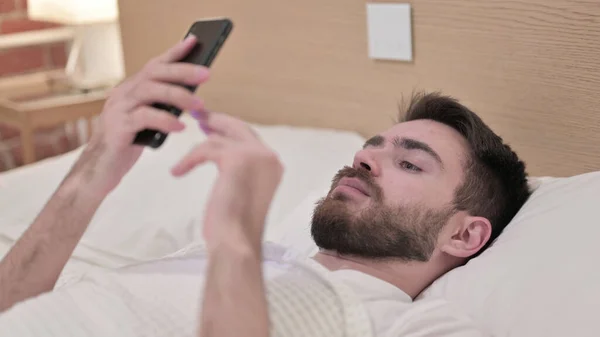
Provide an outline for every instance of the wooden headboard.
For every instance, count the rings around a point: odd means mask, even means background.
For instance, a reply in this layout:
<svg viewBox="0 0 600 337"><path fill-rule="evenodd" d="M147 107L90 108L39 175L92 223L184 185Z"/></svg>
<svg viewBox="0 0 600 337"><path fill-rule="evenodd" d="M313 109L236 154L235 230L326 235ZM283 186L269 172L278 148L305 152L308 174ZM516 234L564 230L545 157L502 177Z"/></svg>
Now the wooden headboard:
<svg viewBox="0 0 600 337"><path fill-rule="evenodd" d="M354 130L368 136L388 127L397 114L397 102L415 89L438 90L455 97L474 110L526 159L530 174L562 176L600 170L600 7L596 0L583 1L567 0L427 0L411 1L413 10L414 63L372 61L367 56L366 25L366 2L362 0L309 0L295 1L261 0L120 0L121 24L127 73L134 73L150 58L180 40L195 19L225 15L234 21L234 31L213 66L211 82L199 90L211 109L230 113L258 123L325 127Z"/></svg>

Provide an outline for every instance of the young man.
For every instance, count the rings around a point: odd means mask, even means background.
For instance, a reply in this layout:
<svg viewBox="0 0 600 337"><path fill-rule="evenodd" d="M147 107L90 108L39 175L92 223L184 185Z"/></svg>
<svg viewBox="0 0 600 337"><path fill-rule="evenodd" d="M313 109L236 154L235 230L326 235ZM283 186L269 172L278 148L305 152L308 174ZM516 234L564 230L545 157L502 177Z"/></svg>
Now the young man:
<svg viewBox="0 0 600 337"><path fill-rule="evenodd" d="M451 98L435 94L415 96L401 122L369 140L355 156L353 164L338 171L330 190L314 210L311 232L321 252L306 260L290 259L285 248L261 243L265 216L283 171L276 156L243 121L218 113L197 113L200 126L208 135L207 141L197 146L172 169L175 176L182 176L202 163L215 162L220 172L212 191L204 222L205 247L169 258L112 271L94 272L51 292L61 271L101 202L135 163L144 149L131 144L136 133L146 127L174 133L183 129L183 124L172 116L149 106L155 101L175 105L184 110L203 111L201 99L170 83L203 84L208 78L208 69L176 62L195 44L191 37L148 63L147 67L114 90L104 107L97 132L44 209L0 264L0 335L47 336L256 336L479 336L483 334L466 318L439 300L412 301L420 292L440 276L480 253L498 236L529 196L524 163L472 112Z"/></svg>

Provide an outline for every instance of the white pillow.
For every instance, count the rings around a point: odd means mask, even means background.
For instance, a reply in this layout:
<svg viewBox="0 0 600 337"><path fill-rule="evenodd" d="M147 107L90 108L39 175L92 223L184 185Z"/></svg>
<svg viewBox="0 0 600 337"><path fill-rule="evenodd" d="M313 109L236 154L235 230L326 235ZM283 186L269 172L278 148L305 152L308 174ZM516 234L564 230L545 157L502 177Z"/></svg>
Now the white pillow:
<svg viewBox="0 0 600 337"><path fill-rule="evenodd" d="M600 303L600 222L597 215L600 204L600 171L568 178L551 178L543 180L526 204L492 246L480 256L472 260L467 264L450 272L435 282L421 297L441 296L458 305L495 335L532 337L597 336L600 329L598 314Z"/></svg>

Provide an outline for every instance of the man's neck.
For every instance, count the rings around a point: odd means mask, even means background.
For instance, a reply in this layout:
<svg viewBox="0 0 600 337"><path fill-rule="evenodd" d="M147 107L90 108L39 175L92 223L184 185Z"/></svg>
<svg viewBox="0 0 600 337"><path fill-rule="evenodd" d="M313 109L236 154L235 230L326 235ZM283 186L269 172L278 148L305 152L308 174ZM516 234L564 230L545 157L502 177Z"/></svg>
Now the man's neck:
<svg viewBox="0 0 600 337"><path fill-rule="evenodd" d="M432 275L432 268L425 263L413 262L407 262L396 260L385 260L379 261L371 259L343 256L335 252L329 251L320 251L312 258L331 271L346 269L356 270L380 279L393 285L400 289L414 299L418 294L436 279L440 275Z"/></svg>

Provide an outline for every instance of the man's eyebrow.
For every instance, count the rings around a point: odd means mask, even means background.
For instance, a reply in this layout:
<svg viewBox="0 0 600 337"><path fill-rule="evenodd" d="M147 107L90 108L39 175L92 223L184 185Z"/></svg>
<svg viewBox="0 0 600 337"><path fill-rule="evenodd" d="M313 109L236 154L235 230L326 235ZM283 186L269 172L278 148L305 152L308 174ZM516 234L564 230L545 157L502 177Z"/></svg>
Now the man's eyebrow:
<svg viewBox="0 0 600 337"><path fill-rule="evenodd" d="M378 147L379 147L384 144L385 140L385 138L384 137L380 135L376 135L367 140L363 146L363 149L369 146Z"/></svg>
<svg viewBox="0 0 600 337"><path fill-rule="evenodd" d="M421 141L415 140L416 139L406 138L394 137L392 142L395 148L401 148L409 150L417 150L422 151L428 154L436 160L443 169L444 167L443 163L439 154L432 149L429 145Z"/></svg>
<svg viewBox="0 0 600 337"><path fill-rule="evenodd" d="M442 169L444 169L443 163L439 154L432 149L429 145L421 141L416 140L411 138L402 138L397 136L393 138L392 143L395 148L400 148L408 150L419 150L425 152L436 160ZM380 135L376 135L367 140L363 146L363 150L364 149L370 146L375 147L381 147L385 142L385 138Z"/></svg>

